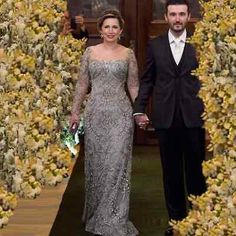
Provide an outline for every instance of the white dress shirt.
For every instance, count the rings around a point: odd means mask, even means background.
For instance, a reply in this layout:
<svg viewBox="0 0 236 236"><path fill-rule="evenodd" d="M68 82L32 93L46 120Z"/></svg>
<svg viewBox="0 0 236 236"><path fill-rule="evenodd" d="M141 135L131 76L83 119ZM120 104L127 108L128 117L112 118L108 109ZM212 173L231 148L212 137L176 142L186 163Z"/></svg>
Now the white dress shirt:
<svg viewBox="0 0 236 236"><path fill-rule="evenodd" d="M185 29L182 34L177 38L173 35L171 31L169 29L168 33L168 37L172 54L177 65L178 65L180 61L184 50L186 39L187 33Z"/></svg>

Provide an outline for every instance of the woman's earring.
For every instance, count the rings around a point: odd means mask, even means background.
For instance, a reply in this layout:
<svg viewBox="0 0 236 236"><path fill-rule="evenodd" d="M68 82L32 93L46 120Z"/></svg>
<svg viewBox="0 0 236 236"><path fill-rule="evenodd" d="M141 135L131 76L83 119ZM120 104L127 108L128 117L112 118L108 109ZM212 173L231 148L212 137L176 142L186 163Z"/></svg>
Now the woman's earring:
<svg viewBox="0 0 236 236"><path fill-rule="evenodd" d="M103 38L104 37L101 33L100 37Z"/></svg>
<svg viewBox="0 0 236 236"><path fill-rule="evenodd" d="M119 41L121 39L121 35L119 35L118 38Z"/></svg>

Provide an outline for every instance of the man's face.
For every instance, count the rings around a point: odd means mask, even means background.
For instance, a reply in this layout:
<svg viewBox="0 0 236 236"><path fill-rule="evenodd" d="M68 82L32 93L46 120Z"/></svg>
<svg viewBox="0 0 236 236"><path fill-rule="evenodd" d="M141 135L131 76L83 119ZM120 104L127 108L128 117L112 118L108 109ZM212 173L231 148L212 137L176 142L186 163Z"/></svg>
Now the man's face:
<svg viewBox="0 0 236 236"><path fill-rule="evenodd" d="M170 30L177 34L183 32L184 28L185 30L186 25L190 18L190 14L189 14L187 5L182 4L180 5L169 5L167 9L167 13L165 15L165 19L169 25Z"/></svg>

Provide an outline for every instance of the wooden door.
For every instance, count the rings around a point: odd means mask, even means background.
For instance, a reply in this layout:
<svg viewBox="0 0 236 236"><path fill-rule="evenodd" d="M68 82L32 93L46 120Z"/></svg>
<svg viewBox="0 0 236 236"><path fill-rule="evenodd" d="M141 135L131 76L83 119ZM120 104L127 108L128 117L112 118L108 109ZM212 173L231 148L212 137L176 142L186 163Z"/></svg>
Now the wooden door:
<svg viewBox="0 0 236 236"><path fill-rule="evenodd" d="M72 16L79 14L83 14L85 17L85 22L89 32L89 38L88 45L94 45L102 41L97 30L97 18L104 9L115 8L120 11L125 21L125 28L121 39L121 43L126 46L132 48L135 52L137 58L139 69L139 74L141 75L145 66L147 41L163 33L169 28L164 19L164 6L165 0L68 0L68 7ZM154 130L151 126L147 131L143 131L136 127L134 140L136 144L141 144L145 145L153 144L157 144L157 140L154 133ZM189 31L194 31L194 24L200 17L199 4L197 0L190 0L192 11L192 17L188 27ZM152 105L151 98L146 111L149 117L151 116Z"/></svg>

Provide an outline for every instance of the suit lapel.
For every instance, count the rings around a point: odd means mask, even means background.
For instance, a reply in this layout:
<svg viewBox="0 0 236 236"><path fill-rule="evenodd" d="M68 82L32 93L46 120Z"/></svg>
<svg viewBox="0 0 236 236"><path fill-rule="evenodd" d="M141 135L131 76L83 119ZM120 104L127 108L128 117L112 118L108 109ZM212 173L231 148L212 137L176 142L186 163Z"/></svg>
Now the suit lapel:
<svg viewBox="0 0 236 236"><path fill-rule="evenodd" d="M184 65L185 58L187 53L186 52L188 51L188 47L189 47L188 43L185 43L185 44L182 56L181 57L180 61L178 65L179 68L182 67L183 63Z"/></svg>
<svg viewBox="0 0 236 236"><path fill-rule="evenodd" d="M189 60L188 55L191 55L192 45L188 43L185 43L185 45L182 57L181 56L181 60L178 66L181 72L181 75L186 73L187 65L186 67L186 62Z"/></svg>

